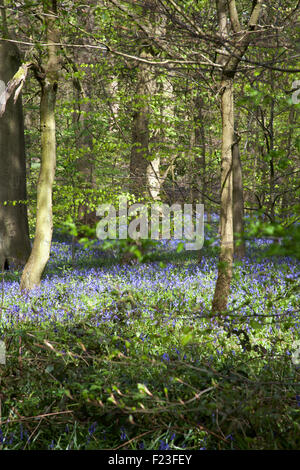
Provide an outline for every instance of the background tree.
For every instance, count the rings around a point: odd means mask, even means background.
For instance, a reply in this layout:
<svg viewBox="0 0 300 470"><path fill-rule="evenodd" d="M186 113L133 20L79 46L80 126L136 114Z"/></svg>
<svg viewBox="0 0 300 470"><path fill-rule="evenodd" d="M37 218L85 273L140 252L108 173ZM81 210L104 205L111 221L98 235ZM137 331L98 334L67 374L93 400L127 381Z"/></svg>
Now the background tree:
<svg viewBox="0 0 300 470"><path fill-rule="evenodd" d="M284 71L281 66L282 54L293 65L291 31L288 40L279 34L275 37L269 22L276 22L276 29L290 22L294 2L289 2L286 13L279 8L276 14L266 5L262 10L258 31L247 21L260 7L260 2L218 2L220 15L217 21L215 4L205 0L185 5L174 0L154 2L108 1L60 4L56 17L61 37L61 60L64 76L56 104L57 116L57 179L54 183L54 221L57 226L69 217L78 218L78 207L83 204L93 210L100 201L108 202L131 189L133 173L138 166L133 164L135 155L144 145L133 145L135 141L146 139L147 158L137 159L144 165L137 191L145 191L151 178L157 194L163 202L191 202L200 199L205 202L208 219L221 212L221 226L222 238L220 272L226 257L230 268L233 258L234 233L242 230L243 195L245 202L246 224L248 215L259 211L269 217L278 217L282 206L292 214L292 193L296 188L296 116L284 95ZM38 75L37 54L45 60L46 43L41 36L40 25L45 23L44 13L27 6L18 10L20 47L25 51ZM31 81L25 91L28 120L34 124L28 130L28 164L30 196L29 206L31 231L35 221L35 182L39 166L36 149L39 132L35 125L36 120L37 90ZM239 168L232 174L237 140L233 132L233 103L238 112ZM231 272L228 267L228 275L216 290L216 295L224 291L224 306L229 293ZM276 144L268 151L270 132L287 150L289 165L284 169L287 160ZM281 96L270 97L272 73L275 83L282 73ZM155 162L159 170L150 174L147 169ZM34 43L35 57L33 61L31 37L40 39ZM232 212L239 205L239 219ZM273 165L272 191L269 174ZM222 177L221 201L218 181ZM243 180L239 177L235 180L243 166ZM139 120L142 130L137 138ZM30 23L29 34L24 25ZM228 257L223 255L230 245ZM240 229L233 225L240 220ZM230 97L230 87L235 96ZM144 90L137 90L144 83Z"/></svg>

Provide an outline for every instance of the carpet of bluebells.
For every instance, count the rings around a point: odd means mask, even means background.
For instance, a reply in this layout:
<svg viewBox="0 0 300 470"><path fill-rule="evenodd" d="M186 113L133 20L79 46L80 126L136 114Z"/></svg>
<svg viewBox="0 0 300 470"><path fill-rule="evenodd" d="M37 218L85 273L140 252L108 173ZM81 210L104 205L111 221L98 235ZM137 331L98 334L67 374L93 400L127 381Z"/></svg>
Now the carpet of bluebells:
<svg viewBox="0 0 300 470"><path fill-rule="evenodd" d="M210 309L217 273L217 257L213 246L204 250L200 260L195 253L176 249L176 241L158 242L153 260L145 263L121 263L117 250L103 251L100 243L88 249L76 244L75 254L69 242L53 241L51 256L40 287L26 294L19 292L19 273L9 272L2 276L0 336L7 348L6 365L0 365L0 390L1 408L0 449L207 449L293 449L299 447L300 414L299 366L293 348L300 336L299 307L299 262L291 257L264 257L267 245L266 240L256 240L247 246L247 257L235 266L228 312L222 316L211 316Z"/></svg>

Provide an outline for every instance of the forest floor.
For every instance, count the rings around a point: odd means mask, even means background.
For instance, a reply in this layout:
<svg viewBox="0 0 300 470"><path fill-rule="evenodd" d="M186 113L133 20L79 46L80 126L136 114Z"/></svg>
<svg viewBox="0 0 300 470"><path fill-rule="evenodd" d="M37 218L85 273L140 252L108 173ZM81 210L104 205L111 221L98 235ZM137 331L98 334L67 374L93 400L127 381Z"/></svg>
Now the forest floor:
<svg viewBox="0 0 300 470"><path fill-rule="evenodd" d="M297 355L295 342L300 338L299 305L299 262L289 257L265 257L266 243L259 240L248 246L247 257L236 263L228 312L222 316L211 316L210 308L217 272L217 257L214 247L204 248L200 262L196 253L185 251L178 252L171 243L161 243L151 262L130 264L120 263L116 253L101 250L99 246L85 249L78 245L72 262L71 244L58 240L52 244L51 256L40 288L25 295L19 292L19 273L7 272L2 280L0 336L6 347L6 364L0 364L1 400L0 449L272 449L298 449L300 442L300 361Z"/></svg>

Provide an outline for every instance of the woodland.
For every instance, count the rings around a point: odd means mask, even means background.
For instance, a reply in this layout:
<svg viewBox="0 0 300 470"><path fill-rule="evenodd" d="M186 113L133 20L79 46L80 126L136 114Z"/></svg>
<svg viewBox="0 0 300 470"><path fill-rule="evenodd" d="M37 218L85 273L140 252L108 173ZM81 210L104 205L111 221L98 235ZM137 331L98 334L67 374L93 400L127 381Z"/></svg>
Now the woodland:
<svg viewBox="0 0 300 470"><path fill-rule="evenodd" d="M299 150L300 56L299 0L73 0L0 0L0 450L276 450L300 449L300 339L299 302L300 218ZM170 213L170 236L152 234L153 208L191 206L194 227L200 205L203 209L204 238L201 248L189 249L185 230L177 237L175 215ZM138 225L138 237L99 237L100 205L116 207L116 227L121 226L121 197L138 210L125 215L126 222ZM141 204L150 218L146 236L141 227Z"/></svg>

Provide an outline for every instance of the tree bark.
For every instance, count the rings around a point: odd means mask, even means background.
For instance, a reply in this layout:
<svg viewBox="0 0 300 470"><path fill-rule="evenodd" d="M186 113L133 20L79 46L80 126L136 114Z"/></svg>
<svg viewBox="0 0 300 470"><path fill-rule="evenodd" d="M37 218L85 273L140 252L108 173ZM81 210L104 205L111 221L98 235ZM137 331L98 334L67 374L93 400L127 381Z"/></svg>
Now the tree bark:
<svg viewBox="0 0 300 470"><path fill-rule="evenodd" d="M150 135L149 124L150 108L149 101L155 92L155 81L148 66L143 64L138 64L138 70L136 94L133 107L134 107L132 127L132 143L130 163L130 189L133 194L140 197L152 196L156 200L159 193L159 167L160 163L157 158L150 162L149 147Z"/></svg>
<svg viewBox="0 0 300 470"><path fill-rule="evenodd" d="M243 187L242 168L240 156L239 145L239 140L236 132L234 135L234 141L232 149L233 182L233 220L234 242L234 254L237 259L241 259L245 256L246 252L245 243L243 239L244 227L244 206Z"/></svg>
<svg viewBox="0 0 300 470"><path fill-rule="evenodd" d="M56 163L55 113L55 107L58 77L59 60L57 54L57 47L53 44L59 42L58 35L55 25L56 2L44 0L44 5L45 19L47 35L48 51L48 59L44 69L44 74L40 75L39 79L41 87L40 119L41 131L41 164L39 178L37 188L37 215L36 222L35 237L31 253L28 261L23 271L20 286L20 290L29 290L40 285L42 275L50 255L53 228L52 217L52 189L54 180Z"/></svg>
<svg viewBox="0 0 300 470"><path fill-rule="evenodd" d="M161 187L160 166L160 158L158 154L153 157L150 152L149 145L156 142L161 133L155 130L150 136L149 120L151 113L150 100L158 91L158 86L153 72L148 65L139 63L138 67L136 96L134 102L134 108L132 128L132 144L130 164L130 190L137 196L142 198L149 197L153 200L159 200ZM165 28L165 21L157 14L158 0L154 0L143 4L143 12L145 16L150 18L152 33L154 38L164 34ZM145 40L141 38L143 43L141 47L140 56L145 58L152 59L155 54L153 46L148 40L146 45Z"/></svg>
<svg viewBox="0 0 300 470"><path fill-rule="evenodd" d="M73 121L75 133L75 140L78 157L76 161L76 165L78 177L78 182L84 198L84 202L80 204L78 208L77 221L79 225L81 224L93 226L96 222L96 211L90 207L91 195L96 188L96 179L95 156L93 138L93 128L94 112L91 94L92 85L88 71L83 79L73 78L73 84L75 107L75 113L73 113ZM78 73L77 63L84 64L89 64L90 60L90 49L80 48L74 52L75 60L72 64L73 71ZM91 34L94 28L94 20L92 15L87 19L87 32ZM89 38L79 42L89 44Z"/></svg>
<svg viewBox="0 0 300 470"><path fill-rule="evenodd" d="M203 99L200 95L200 91L198 89L197 94L195 101L195 107L194 124L195 128L194 132L195 138L194 145L197 150L197 154L195 158L196 168L196 178L193 184L195 192L196 199L204 205L205 200L206 184L206 149L205 126L203 114L204 103Z"/></svg>
<svg viewBox="0 0 300 470"><path fill-rule="evenodd" d="M230 290L232 275L232 269L234 250L233 227L233 196L232 153L234 141L234 108L233 104L234 80L238 65L246 52L251 40L251 32L254 31L258 21L262 6L262 0L253 0L252 5L252 10L247 28L243 30L241 30L236 7L235 0L230 0L229 4L224 0L216 0L220 34L224 41L229 37L227 17L228 11L234 35L233 42L233 54L229 54L223 49L224 54L221 55L220 63L223 68L221 82L221 104L222 126L221 185L221 204L220 227L221 242L217 281L216 283L212 305L212 312L219 312L226 311Z"/></svg>
<svg viewBox="0 0 300 470"><path fill-rule="evenodd" d="M232 197L233 189L232 166L232 150L234 135L234 119L233 96L233 78L225 74L221 83L222 92L221 101L222 126L221 187L221 201L220 230L221 242L218 271L218 275L212 305L212 312L218 312L225 311L227 307L228 295L229 297L232 274L232 268L234 248L233 233L233 212Z"/></svg>
<svg viewBox="0 0 300 470"><path fill-rule="evenodd" d="M0 119L0 270L4 265L8 266L23 267L29 256L31 248L29 234L26 199L27 199L26 186L25 145L24 138L24 124L22 102L20 95L14 105L12 98L7 103L5 112ZM4 86L14 75L20 67L20 58L17 46L11 42L0 41L0 78L2 85L0 92L4 91ZM5 13L6 9L2 8L2 35L8 36ZM3 0L0 3L3 7Z"/></svg>

